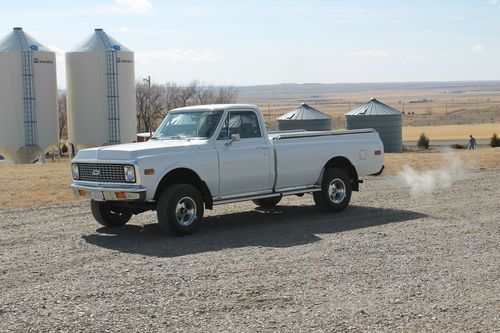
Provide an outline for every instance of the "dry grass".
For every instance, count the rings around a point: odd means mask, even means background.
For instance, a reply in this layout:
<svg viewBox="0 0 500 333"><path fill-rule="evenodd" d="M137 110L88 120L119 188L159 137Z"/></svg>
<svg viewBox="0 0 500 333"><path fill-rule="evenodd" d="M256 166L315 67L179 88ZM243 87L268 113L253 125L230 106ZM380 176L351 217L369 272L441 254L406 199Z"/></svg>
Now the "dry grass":
<svg viewBox="0 0 500 333"><path fill-rule="evenodd" d="M0 208L36 207L83 202L77 200L73 195L69 187L71 183L70 166L68 161L30 165L0 165Z"/></svg>
<svg viewBox="0 0 500 333"><path fill-rule="evenodd" d="M73 196L69 186L71 183L70 168L68 160L59 162L31 165L0 165L0 208L38 207L43 206L78 203L86 202ZM385 154L386 166L384 174L393 175L398 173L406 163L417 170L425 170L439 168L446 166L446 160L443 152L411 152L399 154ZM481 168L500 169L500 148L481 148L474 151L457 151L453 153L463 161L465 168L474 169Z"/></svg>
<svg viewBox="0 0 500 333"><path fill-rule="evenodd" d="M482 168L489 169L500 169L500 148L491 148L481 148L474 150L454 150L450 152L428 151L421 151L401 153L391 153L385 154L385 164L386 168L384 174L389 175L393 175L401 171L404 165L410 166L414 169L420 171L444 168L450 164L449 160L450 154L458 159L462 162L462 166L466 169L478 169Z"/></svg>
<svg viewBox="0 0 500 333"><path fill-rule="evenodd" d="M427 137L429 137L431 141L436 140L436 141L443 140L462 140L467 142L471 134L477 139L490 139L494 132L500 135L500 123L480 124L458 125L435 126L413 127L403 127L403 141L417 141L421 133L425 133Z"/></svg>

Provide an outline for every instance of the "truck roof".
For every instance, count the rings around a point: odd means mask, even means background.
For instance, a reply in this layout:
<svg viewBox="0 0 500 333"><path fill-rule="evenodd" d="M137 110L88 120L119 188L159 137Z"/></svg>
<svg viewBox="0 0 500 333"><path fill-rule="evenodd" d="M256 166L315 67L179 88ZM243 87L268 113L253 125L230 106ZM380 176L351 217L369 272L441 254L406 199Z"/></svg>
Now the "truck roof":
<svg viewBox="0 0 500 333"><path fill-rule="evenodd" d="M213 111L214 110L237 109L245 108L258 109L256 105L248 104L212 104L208 105L198 105L178 108L170 110L169 112L176 111L190 111L209 110Z"/></svg>

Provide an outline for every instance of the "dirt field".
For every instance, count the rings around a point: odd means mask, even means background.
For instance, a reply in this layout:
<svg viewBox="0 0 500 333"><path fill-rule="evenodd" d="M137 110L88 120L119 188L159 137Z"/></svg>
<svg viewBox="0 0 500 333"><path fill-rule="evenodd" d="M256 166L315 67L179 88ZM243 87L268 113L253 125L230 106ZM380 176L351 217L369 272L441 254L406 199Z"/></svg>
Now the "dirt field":
<svg viewBox="0 0 500 333"><path fill-rule="evenodd" d="M221 206L208 213L204 224L196 235L170 239L161 235L153 213L136 216L126 227L115 229L101 228L93 221L88 207L79 205L32 209L0 210L0 332L54 331L90 332L107 331L261 332L266 331L355 332L403 331L494 332L500 327L498 313L500 301L499 211L500 179L498 170L465 170L454 174L450 187L438 189L417 198L412 197L399 178L389 176L367 179L360 192L353 195L352 205L342 213L331 215L320 214L313 205L311 196L285 198L277 208L270 211L258 210L250 203Z"/></svg>

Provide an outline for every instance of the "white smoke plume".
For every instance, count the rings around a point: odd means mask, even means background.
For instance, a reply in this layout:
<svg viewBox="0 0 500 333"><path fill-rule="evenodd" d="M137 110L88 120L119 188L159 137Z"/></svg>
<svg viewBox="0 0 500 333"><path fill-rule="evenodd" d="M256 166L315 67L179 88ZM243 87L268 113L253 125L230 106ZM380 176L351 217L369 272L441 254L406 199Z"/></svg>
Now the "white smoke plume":
<svg viewBox="0 0 500 333"><path fill-rule="evenodd" d="M434 193L436 189L448 188L461 177L464 171L463 162L454 152L449 152L444 155L445 164L441 168L423 171L417 171L408 165L403 165L403 170L398 173L398 177L403 184L409 189L410 193L413 197L427 196Z"/></svg>

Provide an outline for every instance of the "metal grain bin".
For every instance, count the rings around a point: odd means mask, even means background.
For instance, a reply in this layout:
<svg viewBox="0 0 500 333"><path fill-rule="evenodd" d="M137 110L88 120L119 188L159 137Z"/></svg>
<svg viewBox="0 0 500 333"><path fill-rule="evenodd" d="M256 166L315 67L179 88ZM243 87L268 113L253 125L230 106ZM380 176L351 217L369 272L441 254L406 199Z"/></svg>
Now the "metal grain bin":
<svg viewBox="0 0 500 333"><path fill-rule="evenodd" d="M331 131L331 117L319 111L305 103L303 103L294 110L278 118L278 130L282 131L289 130L296 130L301 129L309 131Z"/></svg>
<svg viewBox="0 0 500 333"><path fill-rule="evenodd" d="M381 102L374 98L373 98L345 115L346 121L346 129L354 129L373 128L378 132L383 143L385 152L402 152L402 113L395 109Z"/></svg>
<svg viewBox="0 0 500 333"><path fill-rule="evenodd" d="M66 65L68 108L68 134L70 143L78 150L89 147L131 142L137 139L137 128L135 86L134 53L100 29L96 29L93 33L72 50L66 53Z"/></svg>
<svg viewBox="0 0 500 333"><path fill-rule="evenodd" d="M0 41L0 152L7 160L17 163L31 163L44 156L44 153L50 145L58 144L57 88L56 75L56 54L17 26L13 31Z"/></svg>

